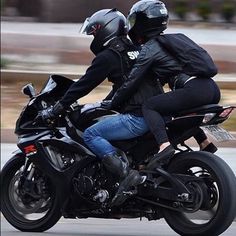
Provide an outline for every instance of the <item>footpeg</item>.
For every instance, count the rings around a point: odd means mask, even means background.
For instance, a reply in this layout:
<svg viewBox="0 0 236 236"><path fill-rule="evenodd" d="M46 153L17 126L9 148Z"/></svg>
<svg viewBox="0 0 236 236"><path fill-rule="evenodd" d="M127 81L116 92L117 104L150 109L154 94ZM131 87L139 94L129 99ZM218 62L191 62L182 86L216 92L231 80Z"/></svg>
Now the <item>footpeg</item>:
<svg viewBox="0 0 236 236"><path fill-rule="evenodd" d="M94 197L94 198L92 199L97 200L102 203L106 201L106 199L110 198L109 197L109 194L107 190L100 190Z"/></svg>
<svg viewBox="0 0 236 236"><path fill-rule="evenodd" d="M122 195L128 196L132 196L136 194L137 194L137 190L134 190L130 191L125 191L121 192L124 194Z"/></svg>

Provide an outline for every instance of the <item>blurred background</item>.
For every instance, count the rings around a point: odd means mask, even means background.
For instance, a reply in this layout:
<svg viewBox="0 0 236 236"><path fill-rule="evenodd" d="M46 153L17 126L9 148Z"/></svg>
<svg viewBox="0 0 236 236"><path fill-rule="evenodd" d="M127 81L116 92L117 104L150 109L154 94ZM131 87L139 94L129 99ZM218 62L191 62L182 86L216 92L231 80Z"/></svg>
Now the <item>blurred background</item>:
<svg viewBox="0 0 236 236"><path fill-rule="evenodd" d="M80 22L97 10L104 8L111 8L116 7L125 14L127 14L131 6L138 1L132 0L90 0L19 0L1 0L2 6L2 14L5 18L5 19L13 17L20 19L27 18L31 21L46 22ZM165 0L164 2L171 13L171 18L183 20L200 21L202 20L212 22L234 22L236 0L227 0L223 1L217 0L212 0L208 1L204 0Z"/></svg>
<svg viewBox="0 0 236 236"><path fill-rule="evenodd" d="M91 37L78 34L82 22L88 17L96 11L105 8L117 8L126 15L133 4L138 1L132 0L28 0L1 0L1 112L1 130L2 140L7 138L8 133L13 133L15 122L27 100L20 92L22 86L31 81L39 91L49 74L61 74L73 79L81 77L90 63L94 56L89 50ZM221 104L236 104L236 0L228 0L224 1L216 0L191 0L187 1L181 0L163 0L170 12L170 18L169 27L166 33L175 32L180 32L184 33L198 43L209 52L218 66L219 72L215 79L221 88L222 94ZM110 89L109 84L105 82L89 95L82 99L81 102L92 102L101 100ZM234 112L230 120L223 125L229 130L236 131L236 114Z"/></svg>

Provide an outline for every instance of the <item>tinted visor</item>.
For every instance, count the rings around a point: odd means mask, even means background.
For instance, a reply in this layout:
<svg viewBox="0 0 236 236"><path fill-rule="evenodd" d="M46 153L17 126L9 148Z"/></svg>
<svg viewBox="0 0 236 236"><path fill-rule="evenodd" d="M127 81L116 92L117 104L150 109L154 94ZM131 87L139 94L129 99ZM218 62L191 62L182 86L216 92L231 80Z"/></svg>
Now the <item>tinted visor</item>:
<svg viewBox="0 0 236 236"><path fill-rule="evenodd" d="M82 25L79 31L79 33L84 34L89 34L87 31L89 23L90 18L86 18L86 19Z"/></svg>

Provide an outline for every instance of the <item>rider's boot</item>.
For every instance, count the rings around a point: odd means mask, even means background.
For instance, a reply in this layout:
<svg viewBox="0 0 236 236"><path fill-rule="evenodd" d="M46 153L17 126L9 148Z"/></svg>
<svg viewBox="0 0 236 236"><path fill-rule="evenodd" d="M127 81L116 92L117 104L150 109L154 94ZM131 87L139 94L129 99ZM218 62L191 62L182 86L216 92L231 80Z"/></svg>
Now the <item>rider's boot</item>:
<svg viewBox="0 0 236 236"><path fill-rule="evenodd" d="M146 169L151 170L152 170L162 165L164 165L168 164L174 155L175 151L174 147L171 144L168 146L160 152L159 152L153 156L153 157L149 162L146 167Z"/></svg>
<svg viewBox="0 0 236 236"><path fill-rule="evenodd" d="M110 172L115 176L119 177L119 188L116 194L112 200L112 205L115 206L120 205L130 196L126 193L131 189L129 188L136 186L144 181L144 177L141 176L137 170L134 170L129 168L129 164L126 157L125 159L123 154L123 156L117 153L112 153L114 154L109 154L105 156L102 160L102 162L106 169Z"/></svg>

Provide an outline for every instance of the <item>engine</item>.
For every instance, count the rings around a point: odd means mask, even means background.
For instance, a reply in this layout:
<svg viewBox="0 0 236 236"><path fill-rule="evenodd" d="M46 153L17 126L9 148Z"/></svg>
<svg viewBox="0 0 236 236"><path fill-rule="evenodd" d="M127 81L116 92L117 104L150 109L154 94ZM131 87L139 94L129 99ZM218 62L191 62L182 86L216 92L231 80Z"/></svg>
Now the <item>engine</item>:
<svg viewBox="0 0 236 236"><path fill-rule="evenodd" d="M87 166L81 171L73 178L73 187L76 194L77 195L84 200L91 203L95 203L102 204L108 202L113 196L118 186L115 179L110 173L105 170L99 162L97 162Z"/></svg>

